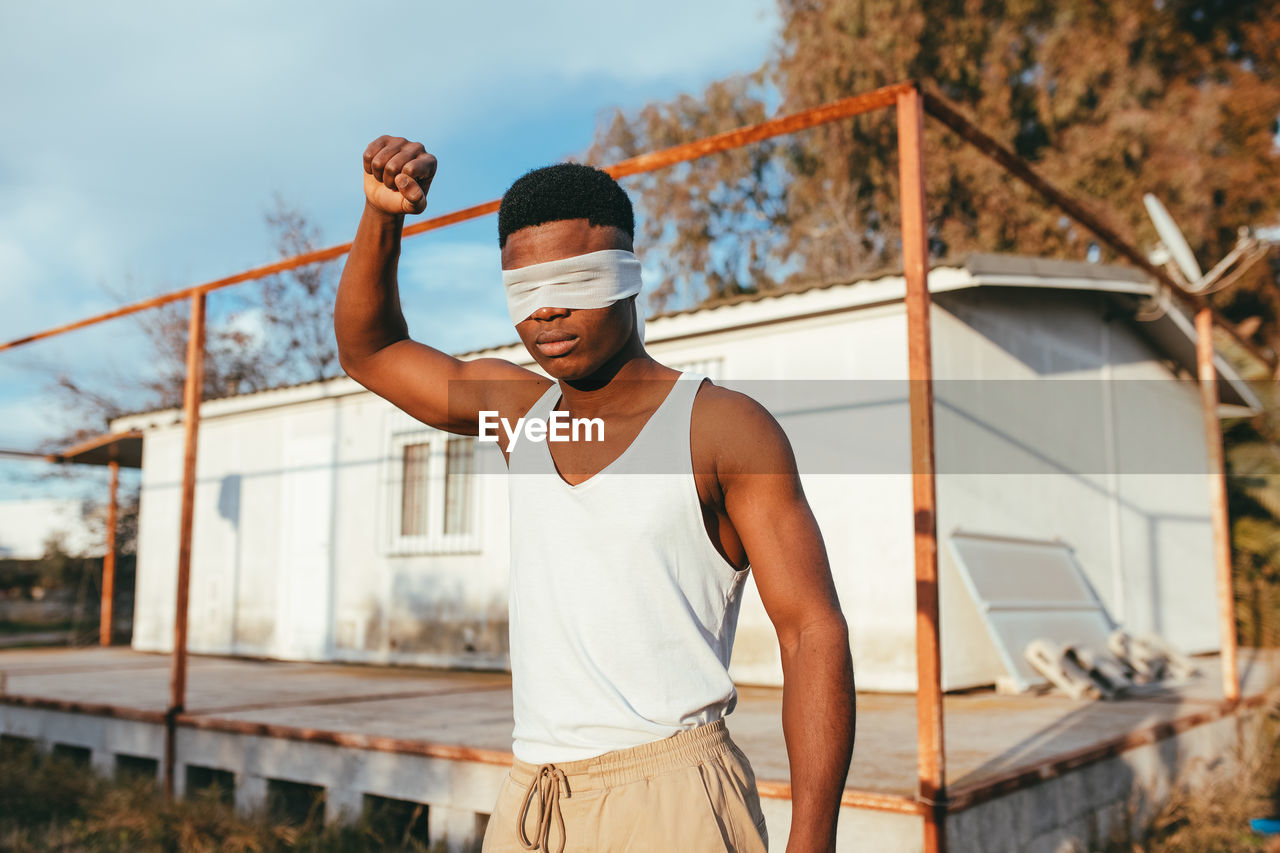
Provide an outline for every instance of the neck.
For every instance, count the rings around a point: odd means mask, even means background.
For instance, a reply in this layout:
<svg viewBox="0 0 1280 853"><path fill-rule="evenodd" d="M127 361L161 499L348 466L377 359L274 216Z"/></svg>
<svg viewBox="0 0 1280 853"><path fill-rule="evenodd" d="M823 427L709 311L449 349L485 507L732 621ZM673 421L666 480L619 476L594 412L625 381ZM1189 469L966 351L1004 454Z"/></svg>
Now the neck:
<svg viewBox="0 0 1280 853"><path fill-rule="evenodd" d="M679 372L660 364L647 354L637 336L633 335L626 345L614 356L590 376L572 380L559 379L562 398L561 407L580 417L601 417L651 409L651 396L660 396L670 389L668 384L656 380L673 381ZM652 387L653 395L645 392Z"/></svg>

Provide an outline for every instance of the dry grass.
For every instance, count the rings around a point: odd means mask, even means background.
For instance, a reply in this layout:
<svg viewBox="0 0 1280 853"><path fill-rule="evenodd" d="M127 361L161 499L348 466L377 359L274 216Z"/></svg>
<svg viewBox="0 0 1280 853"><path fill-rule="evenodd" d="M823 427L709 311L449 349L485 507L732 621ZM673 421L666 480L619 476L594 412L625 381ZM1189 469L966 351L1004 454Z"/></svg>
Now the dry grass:
<svg viewBox="0 0 1280 853"><path fill-rule="evenodd" d="M1266 712L1257 742L1241 749L1234 759L1235 771L1213 777L1193 791L1177 791L1145 825L1141 843L1112 844L1105 853L1243 853L1249 852L1280 853L1280 837L1266 838L1251 832L1249 819L1280 815L1280 705L1274 705Z"/></svg>
<svg viewBox="0 0 1280 853"><path fill-rule="evenodd" d="M343 826L324 826L318 814L297 825L270 819L264 810L249 816L238 815L212 791L203 791L188 800L169 801L153 779L107 779L65 760L22 749L7 749L0 753L0 850L16 853L106 851L137 853L276 853L280 851L310 851L314 853L409 851L413 853L443 853L443 843L429 847L411 838L394 837L396 833L368 818Z"/></svg>

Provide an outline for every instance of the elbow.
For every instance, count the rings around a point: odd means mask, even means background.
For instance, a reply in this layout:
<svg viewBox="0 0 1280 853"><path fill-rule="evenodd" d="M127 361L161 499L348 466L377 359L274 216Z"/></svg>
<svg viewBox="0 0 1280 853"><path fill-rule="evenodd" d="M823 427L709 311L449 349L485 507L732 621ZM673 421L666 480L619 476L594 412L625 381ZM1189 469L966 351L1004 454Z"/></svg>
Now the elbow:
<svg viewBox="0 0 1280 853"><path fill-rule="evenodd" d="M842 642L847 646L849 637L848 625L843 613L838 609L831 609L806 624L801 630L802 637L805 633L819 634L831 643Z"/></svg>
<svg viewBox="0 0 1280 853"><path fill-rule="evenodd" d="M339 346L338 351L338 361L341 368L347 376L361 384L365 384L360 379L362 360L354 356L347 350Z"/></svg>
<svg viewBox="0 0 1280 853"><path fill-rule="evenodd" d="M842 613L837 610L811 619L792 630L778 630L778 637L783 654L800 653L821 648L839 654L849 655L849 632L847 623Z"/></svg>

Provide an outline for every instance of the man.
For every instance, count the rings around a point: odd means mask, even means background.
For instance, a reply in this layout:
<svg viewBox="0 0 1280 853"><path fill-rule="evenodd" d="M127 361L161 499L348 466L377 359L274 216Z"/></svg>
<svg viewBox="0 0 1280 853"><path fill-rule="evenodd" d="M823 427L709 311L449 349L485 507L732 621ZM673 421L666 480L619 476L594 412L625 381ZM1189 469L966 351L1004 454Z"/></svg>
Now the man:
<svg viewBox="0 0 1280 853"><path fill-rule="evenodd" d="M507 190L499 214L501 262L513 324L530 356L551 379L497 358L464 362L410 339L399 304L396 274L403 217L423 211L437 161L418 143L383 135L366 149L363 162L366 203L335 303L335 328L342 366L351 377L421 421L448 432L486 437L480 426L541 422L543 429L498 432L510 472L512 541L510 646L515 717L514 762L486 830L485 851L764 851L769 843L751 766L723 726L738 697L727 672L743 581L749 569L778 635L784 675L782 720L791 773L792 813L788 852L834 850L838 809L851 755L854 725L853 680L847 632L819 531L802 492L791 448L781 428L761 406L745 396L656 363L644 349L632 209L625 193L605 172L568 163L530 172ZM600 423L560 441L535 440L558 415Z"/></svg>

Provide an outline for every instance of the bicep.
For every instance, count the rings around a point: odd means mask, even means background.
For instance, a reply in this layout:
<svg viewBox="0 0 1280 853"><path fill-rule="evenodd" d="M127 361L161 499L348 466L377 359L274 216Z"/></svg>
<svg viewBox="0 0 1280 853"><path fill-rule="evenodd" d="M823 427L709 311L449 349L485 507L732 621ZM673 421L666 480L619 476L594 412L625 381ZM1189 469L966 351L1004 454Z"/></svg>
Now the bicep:
<svg viewBox="0 0 1280 853"><path fill-rule="evenodd" d="M723 456L722 485L727 513L747 553L761 599L784 647L790 645L807 626L844 621L820 530L804 494L792 450L783 430L764 410L740 420L749 428L736 431L729 449Z"/></svg>
<svg viewBox="0 0 1280 853"><path fill-rule="evenodd" d="M478 434L478 420L480 411L496 411L508 416L525 411L550 384L550 380L510 362L494 358L465 361L410 339L404 339L385 347L366 360L355 380L365 387L415 418L435 428L458 434L473 435Z"/></svg>

